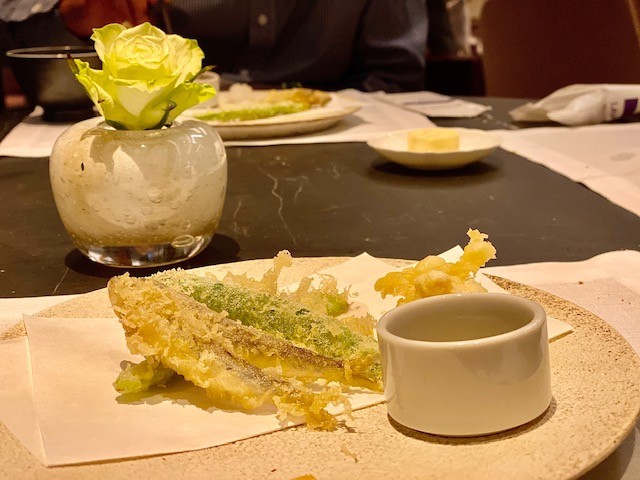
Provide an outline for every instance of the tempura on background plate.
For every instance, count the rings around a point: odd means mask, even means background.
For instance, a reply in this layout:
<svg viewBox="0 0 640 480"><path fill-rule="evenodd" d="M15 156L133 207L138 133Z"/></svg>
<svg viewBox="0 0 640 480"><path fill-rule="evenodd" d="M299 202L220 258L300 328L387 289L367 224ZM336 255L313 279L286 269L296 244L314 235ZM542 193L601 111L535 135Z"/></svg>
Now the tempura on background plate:
<svg viewBox="0 0 640 480"><path fill-rule="evenodd" d="M203 121L226 122L234 122L256 120L301 112L314 108L321 108L331 101L331 95L323 91L299 87L297 88L273 89L265 91L253 90L248 84L233 84L225 98L221 97L221 103L224 99L228 99L218 107L209 109L198 109L194 116Z"/></svg>

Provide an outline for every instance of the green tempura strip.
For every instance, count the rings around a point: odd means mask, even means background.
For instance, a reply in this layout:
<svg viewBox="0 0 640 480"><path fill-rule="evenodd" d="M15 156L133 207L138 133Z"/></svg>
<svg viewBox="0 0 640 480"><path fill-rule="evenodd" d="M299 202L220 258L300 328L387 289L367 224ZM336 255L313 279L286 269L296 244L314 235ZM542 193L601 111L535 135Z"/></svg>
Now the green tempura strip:
<svg viewBox="0 0 640 480"><path fill-rule="evenodd" d="M125 394L137 393L145 391L156 386L163 386L176 375L175 371L166 367L154 358L144 359L140 364L128 363L118 376L114 384L115 389L120 393Z"/></svg>
<svg viewBox="0 0 640 480"><path fill-rule="evenodd" d="M349 304L347 300L341 295L337 294L324 294L323 298L325 302L326 309L326 313L330 316L335 317L342 314L347 312L349 308Z"/></svg>
<svg viewBox="0 0 640 480"><path fill-rule="evenodd" d="M155 358L165 365L196 385L205 389L210 397L223 405L246 409L254 409L266 402L275 404L282 415L290 413L304 417L310 428L333 428L336 424L335 418L324 409L330 403L341 403L349 407L337 386L315 393L301 384L291 382L272 372L264 371L236 355L236 344L241 343L243 339L230 338L220 322L225 316L214 312L190 298L151 280L131 278L127 274L111 279L108 285L109 296L115 312L121 320L129 348L132 352Z"/></svg>
<svg viewBox="0 0 640 480"><path fill-rule="evenodd" d="M222 122L256 120L282 115L300 112L309 109L309 106L302 103L294 102L279 104L272 105L266 104L234 109L220 109L213 112L194 115L197 119L205 121L218 121Z"/></svg>
<svg viewBox="0 0 640 480"><path fill-rule="evenodd" d="M328 357L342 360L355 376L362 377L377 383L381 382L381 365L377 342L373 339L351 330L339 320L330 316L311 312L307 309L275 295L215 281L177 270L154 274L155 279L165 284L178 289L217 312L225 311L230 318L286 339Z"/></svg>

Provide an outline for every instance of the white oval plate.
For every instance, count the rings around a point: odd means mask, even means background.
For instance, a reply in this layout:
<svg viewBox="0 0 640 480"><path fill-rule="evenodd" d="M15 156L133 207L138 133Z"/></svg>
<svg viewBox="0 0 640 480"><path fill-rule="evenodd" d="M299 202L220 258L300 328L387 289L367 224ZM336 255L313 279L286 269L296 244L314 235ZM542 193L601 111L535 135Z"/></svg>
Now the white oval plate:
<svg viewBox="0 0 640 480"><path fill-rule="evenodd" d="M407 135L410 130L393 131L368 139L367 144L381 155L394 162L410 168L426 170L441 170L459 168L465 166L481 159L489 154L501 145L501 138L493 133L477 129L455 128L460 136L460 145L459 150L443 152L417 152L409 151L407 145Z"/></svg>
<svg viewBox="0 0 640 480"><path fill-rule="evenodd" d="M323 107L314 108L300 112L277 116L256 120L223 122L215 121L204 121L215 128L223 140L244 140L274 138L299 135L316 132L327 129L337 124L345 117L354 113L361 108L362 104L341 95L331 93L331 101ZM182 116L196 118L198 114L207 113L207 109L193 108L184 112ZM220 105L230 104L227 92L220 92ZM261 99L260 95L264 95L264 91L254 91L255 100Z"/></svg>

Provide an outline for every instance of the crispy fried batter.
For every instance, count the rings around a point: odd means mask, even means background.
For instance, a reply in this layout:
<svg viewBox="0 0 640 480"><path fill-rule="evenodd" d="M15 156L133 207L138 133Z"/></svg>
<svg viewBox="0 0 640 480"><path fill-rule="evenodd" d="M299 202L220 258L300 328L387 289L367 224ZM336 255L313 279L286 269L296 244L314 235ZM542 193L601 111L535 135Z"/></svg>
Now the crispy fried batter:
<svg viewBox="0 0 640 480"><path fill-rule="evenodd" d="M275 403L282 418L288 413L298 416L304 416L310 428L330 429L335 427L336 419L324 409L329 403L342 404L348 410L348 402L341 394L340 386L330 386L319 392L314 392L297 380L288 380L277 372L301 370L310 376L323 375L345 375L339 363L304 350L251 327L246 327L228 318L225 313L217 313L188 297L150 279L134 279L125 274L110 280L108 287L111 302L125 330L127 344L132 352L157 359L166 367L173 370L196 385L205 389L210 397L219 403L250 410L266 403Z"/></svg>
<svg viewBox="0 0 640 480"><path fill-rule="evenodd" d="M489 237L477 230L469 229L467 233L470 239L460 259L454 263L450 263L437 256L428 256L412 267L406 268L399 272L391 272L376 281L374 288L381 293L383 298L388 295L399 296L398 305L404 304L418 299L441 294L464 292L482 292L487 291L474 278L479 268L485 265L488 260L495 258L496 250L490 242L485 240Z"/></svg>
<svg viewBox="0 0 640 480"><path fill-rule="evenodd" d="M229 317L313 351L320 355L329 357L343 362L345 369L350 370L354 376L381 385L381 367L379 350L376 342L370 337L351 330L341 321L325 314L316 313L303 306L272 294L212 280L179 270L171 270L154 275L154 279L189 296L202 303L214 311L226 311Z"/></svg>

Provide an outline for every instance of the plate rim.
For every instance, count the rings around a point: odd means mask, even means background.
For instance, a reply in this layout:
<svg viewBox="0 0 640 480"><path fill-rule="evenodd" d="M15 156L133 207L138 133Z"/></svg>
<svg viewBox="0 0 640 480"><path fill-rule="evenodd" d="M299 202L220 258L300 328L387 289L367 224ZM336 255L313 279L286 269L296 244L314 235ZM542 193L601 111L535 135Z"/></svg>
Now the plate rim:
<svg viewBox="0 0 640 480"><path fill-rule="evenodd" d="M416 152L405 149L387 148L376 144L376 142L386 137L405 134L414 129L397 130L377 135L367 140L366 144L380 155L390 161L408 168L419 170L444 170L461 168L478 161L489 155L500 147L502 143L502 138L493 132L479 129L462 128L455 127L454 129L464 134L475 135L493 139L493 143L482 148L436 152Z"/></svg>
<svg viewBox="0 0 640 480"><path fill-rule="evenodd" d="M293 125L310 121L330 119L336 118L340 119L356 112L362 108L364 104L348 97L334 92L325 92L330 94L333 99L342 99L351 104L340 107L332 107L331 109L323 110L326 106L313 108L300 112L289 114L278 115L262 119L226 122L214 121L210 121L199 119L195 116L190 114L189 111L208 110L195 107L184 112L183 115L192 119L202 121L217 129L228 127L238 128L263 126L272 125ZM335 110L329 114L314 118L304 118L291 120L286 118L289 116L314 110L328 112L326 111Z"/></svg>
<svg viewBox="0 0 640 480"><path fill-rule="evenodd" d="M391 131L376 135L367 139L367 145L376 150L381 151L401 153L417 157L431 156L436 157L445 157L455 154L466 153L470 153L487 150L493 150L501 146L503 140L501 136L490 130L485 130L473 128L455 127L424 127L427 128L433 128L452 129L459 132L480 135L484 137L493 137L495 144L482 148L467 150L455 150L436 152L418 152L406 150L382 147L375 144L375 141L390 136L404 134L417 129L404 129Z"/></svg>

